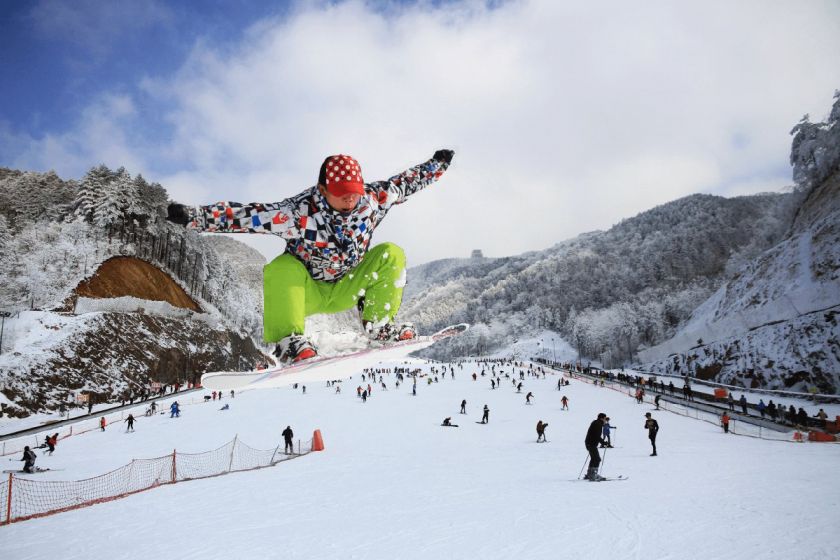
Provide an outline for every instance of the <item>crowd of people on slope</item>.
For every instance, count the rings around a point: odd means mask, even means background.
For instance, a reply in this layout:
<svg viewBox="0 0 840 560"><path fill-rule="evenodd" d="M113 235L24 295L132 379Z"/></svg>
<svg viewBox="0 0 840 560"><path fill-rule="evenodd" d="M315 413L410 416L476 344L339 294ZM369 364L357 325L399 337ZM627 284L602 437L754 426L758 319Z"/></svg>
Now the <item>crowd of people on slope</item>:
<svg viewBox="0 0 840 560"><path fill-rule="evenodd" d="M703 397L709 404L728 407L729 411L745 416L753 416L802 429L811 427L826 428L829 418L823 407L811 416L802 406L776 404L772 398L766 402L761 396L757 403L749 401L743 392L737 400L731 391L727 390L725 398L703 393ZM642 402L648 389L661 395L677 396L678 392L688 402L696 401L697 392L692 387L690 378L684 378L682 387L679 392L671 379L666 385L664 380L651 376L646 378L642 376L601 370L593 368L578 370L573 364L563 364L570 367L569 371L578 371L605 380L614 381L635 387L635 396L638 402ZM840 415L836 420L840 427Z"/></svg>

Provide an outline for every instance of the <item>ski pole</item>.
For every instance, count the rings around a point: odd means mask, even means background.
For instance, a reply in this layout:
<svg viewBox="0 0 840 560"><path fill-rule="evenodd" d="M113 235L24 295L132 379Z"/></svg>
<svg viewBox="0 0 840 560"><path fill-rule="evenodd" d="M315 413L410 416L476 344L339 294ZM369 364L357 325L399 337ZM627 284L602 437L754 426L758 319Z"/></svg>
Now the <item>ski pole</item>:
<svg viewBox="0 0 840 560"><path fill-rule="evenodd" d="M606 446L604 449L604 456L599 467L598 473L600 476L601 469L602 469L605 462L607 452L608 448Z"/></svg>
<svg viewBox="0 0 840 560"><path fill-rule="evenodd" d="M587 461L589 458L589 454L587 453L586 457L580 472L578 478L579 480L582 476L583 470L585 469L587 462Z"/></svg>

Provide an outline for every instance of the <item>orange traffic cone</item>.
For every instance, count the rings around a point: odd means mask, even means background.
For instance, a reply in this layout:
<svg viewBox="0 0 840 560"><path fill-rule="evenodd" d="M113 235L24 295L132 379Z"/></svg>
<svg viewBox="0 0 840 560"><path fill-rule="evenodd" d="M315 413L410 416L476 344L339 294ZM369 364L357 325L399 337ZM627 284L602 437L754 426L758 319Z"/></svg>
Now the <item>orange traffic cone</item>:
<svg viewBox="0 0 840 560"><path fill-rule="evenodd" d="M313 436L312 451L324 451L324 445L321 433L319 429L315 429Z"/></svg>

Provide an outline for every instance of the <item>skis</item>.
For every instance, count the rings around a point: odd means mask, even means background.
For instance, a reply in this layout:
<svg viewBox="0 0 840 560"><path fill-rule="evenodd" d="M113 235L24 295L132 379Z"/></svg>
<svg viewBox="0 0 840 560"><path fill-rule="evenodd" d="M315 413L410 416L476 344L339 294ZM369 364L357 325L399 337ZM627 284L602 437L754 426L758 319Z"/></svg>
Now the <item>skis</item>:
<svg viewBox="0 0 840 560"><path fill-rule="evenodd" d="M336 364L348 359L369 355L374 358L377 353L396 348L404 348L427 345L442 339L461 334L468 329L470 325L461 323L444 328L430 336L421 336L410 340L397 342L379 347L373 347L328 357L320 356L292 364L282 364L268 369L244 372L212 372L202 375L201 384L204 389L213 390L236 388L254 384L288 374L304 372L315 367Z"/></svg>
<svg viewBox="0 0 840 560"><path fill-rule="evenodd" d="M590 479L582 478L571 480L573 482L600 482L617 481L621 481L628 480L630 477L622 475L615 477L603 477L599 480L593 481L588 480Z"/></svg>
<svg viewBox="0 0 840 560"><path fill-rule="evenodd" d="M36 474L49 471L59 471L64 469L45 468L37 467L33 472L24 472L26 471L16 469L4 470L3 473L6 474L10 473L26 475L32 474Z"/></svg>

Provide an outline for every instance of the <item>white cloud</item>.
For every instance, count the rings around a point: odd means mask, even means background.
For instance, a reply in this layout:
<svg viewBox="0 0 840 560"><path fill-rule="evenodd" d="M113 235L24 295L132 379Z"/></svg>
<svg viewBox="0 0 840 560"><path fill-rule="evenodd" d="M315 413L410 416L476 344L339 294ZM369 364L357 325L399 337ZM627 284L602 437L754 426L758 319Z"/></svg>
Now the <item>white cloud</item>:
<svg viewBox="0 0 840 560"><path fill-rule="evenodd" d="M840 86L840 9L829 3L745 2L705 2L692 7L663 2L575 4L548 1L514 2L490 10L480 1L433 10L426 5L398 8L384 16L363 2L303 5L284 20L265 20L252 28L236 48L216 49L211 42L198 42L177 75L142 81L143 94L158 96L175 133L164 141L138 137L129 130L129 122L144 115L119 113L107 96L80 119L78 130L53 140L56 158L89 158L89 166L112 157L130 169L162 182L174 198L193 203L228 199L277 201L314 184L321 159L332 153L350 153L360 160L366 180L381 179L430 157L436 148L453 147L457 152L455 164L442 181L394 210L375 236L375 241L392 240L406 247L410 265L445 256L465 256L475 247L494 257L543 248L584 231L605 227L653 206L698 191L729 195L779 189L789 182L789 173L777 174L789 155L789 130L805 111L821 117L828 110L834 88ZM177 172L164 172L159 161L176 162Z"/></svg>

